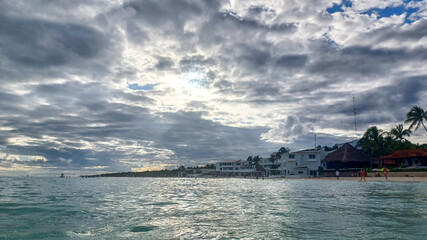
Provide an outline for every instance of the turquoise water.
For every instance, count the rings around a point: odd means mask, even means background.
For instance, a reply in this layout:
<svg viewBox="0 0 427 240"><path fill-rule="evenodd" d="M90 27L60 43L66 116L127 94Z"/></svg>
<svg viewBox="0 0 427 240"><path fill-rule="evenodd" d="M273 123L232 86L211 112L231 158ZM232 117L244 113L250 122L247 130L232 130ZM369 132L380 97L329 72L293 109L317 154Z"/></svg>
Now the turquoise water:
<svg viewBox="0 0 427 240"><path fill-rule="evenodd" d="M99 178L91 179L69 178L40 178L26 177L22 178L2 177L0 181L0 239L427 239L427 183L364 182L344 181L223 179L147 178Z"/></svg>

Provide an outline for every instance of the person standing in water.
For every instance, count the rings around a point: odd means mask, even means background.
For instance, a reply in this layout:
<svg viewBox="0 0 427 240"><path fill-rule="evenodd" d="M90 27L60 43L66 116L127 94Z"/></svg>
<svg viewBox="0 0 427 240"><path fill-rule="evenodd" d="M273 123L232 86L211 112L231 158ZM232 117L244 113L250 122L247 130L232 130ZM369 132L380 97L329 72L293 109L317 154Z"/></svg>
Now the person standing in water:
<svg viewBox="0 0 427 240"><path fill-rule="evenodd" d="M335 173L337 180L339 180L339 170L337 169Z"/></svg>
<svg viewBox="0 0 427 240"><path fill-rule="evenodd" d="M384 168L383 173L384 173L384 177L387 179L388 179L387 175L388 173L387 168Z"/></svg>

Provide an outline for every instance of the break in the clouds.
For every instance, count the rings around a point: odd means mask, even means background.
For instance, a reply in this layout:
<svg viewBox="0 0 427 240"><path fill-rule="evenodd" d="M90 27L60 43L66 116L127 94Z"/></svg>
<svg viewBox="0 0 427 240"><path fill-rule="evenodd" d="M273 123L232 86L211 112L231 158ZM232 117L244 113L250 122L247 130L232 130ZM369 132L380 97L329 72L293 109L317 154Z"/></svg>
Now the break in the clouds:
<svg viewBox="0 0 427 240"><path fill-rule="evenodd" d="M314 146L313 135L317 134L317 144L330 145L355 139L353 108L353 93L357 110L357 135L361 135L367 127L375 125L386 130L404 121L406 112L415 104L427 109L427 1L404 0L344 1L201 1L197 0L145 1L6 1L0 1L0 171L4 174L45 174L63 172L74 174L109 171L124 171L211 163L216 161L245 158L250 155L265 156L283 146L296 150ZM410 139L415 142L425 142L425 135L417 131Z"/></svg>

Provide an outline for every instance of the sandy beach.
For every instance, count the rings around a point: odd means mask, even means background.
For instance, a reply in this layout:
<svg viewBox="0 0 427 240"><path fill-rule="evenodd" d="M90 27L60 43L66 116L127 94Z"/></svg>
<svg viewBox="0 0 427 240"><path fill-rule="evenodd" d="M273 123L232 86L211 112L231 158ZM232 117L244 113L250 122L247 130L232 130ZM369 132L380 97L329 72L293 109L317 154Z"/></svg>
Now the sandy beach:
<svg viewBox="0 0 427 240"><path fill-rule="evenodd" d="M366 177L366 181L379 181L398 182L427 182L427 177L388 177L388 179L385 179L385 177ZM319 178L308 178L308 180L328 180L343 181L360 181L360 177L341 177L337 180L336 177L323 177Z"/></svg>

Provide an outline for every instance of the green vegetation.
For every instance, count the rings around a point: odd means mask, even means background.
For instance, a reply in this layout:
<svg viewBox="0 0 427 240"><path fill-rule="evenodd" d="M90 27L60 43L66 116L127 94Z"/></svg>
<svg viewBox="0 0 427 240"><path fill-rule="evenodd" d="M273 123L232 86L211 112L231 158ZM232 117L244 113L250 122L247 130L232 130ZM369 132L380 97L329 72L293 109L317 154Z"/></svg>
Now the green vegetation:
<svg viewBox="0 0 427 240"><path fill-rule="evenodd" d="M421 107L414 106L407 114L407 119L404 123L411 123L408 129L404 129L403 124L400 124L393 128L388 132L379 129L375 126L369 127L364 134L360 140L358 141L357 146L362 148L362 151L370 157L372 167L372 158L384 156L388 155L398 150L402 150L422 148L427 148L427 144L420 145L411 143L409 140L405 139L405 137L409 137L412 133L411 128L415 126L416 131L420 125L424 126L423 119L427 119L427 115Z"/></svg>
<svg viewBox="0 0 427 240"><path fill-rule="evenodd" d="M257 166L259 163L261 159L259 156L260 155L257 155L253 157L251 156L248 157L247 160L248 161L250 166Z"/></svg>
<svg viewBox="0 0 427 240"><path fill-rule="evenodd" d="M99 177L176 177L185 176L187 168L184 166L180 166L180 167L170 170L167 169L155 171L135 172L127 172L109 173L93 175L89 175L79 176L82 177L86 178ZM194 170L201 169L214 169L216 168L215 164L209 164L202 166L190 167L188 168L189 170L196 169Z"/></svg>
<svg viewBox="0 0 427 240"><path fill-rule="evenodd" d="M415 126L415 132L419 127L421 124L427 132L427 129L423 121L426 120L427 122L427 112L424 111L421 107L415 106L411 108L411 110L406 114L407 120L406 118L405 123L411 123L409 127L409 131L410 130Z"/></svg>
<svg viewBox="0 0 427 240"><path fill-rule="evenodd" d="M401 123L394 128L391 129L390 134L391 135L393 136L395 140L399 140L400 141L404 140L405 135L406 136L409 137L412 132L410 129L403 129L403 125Z"/></svg>

